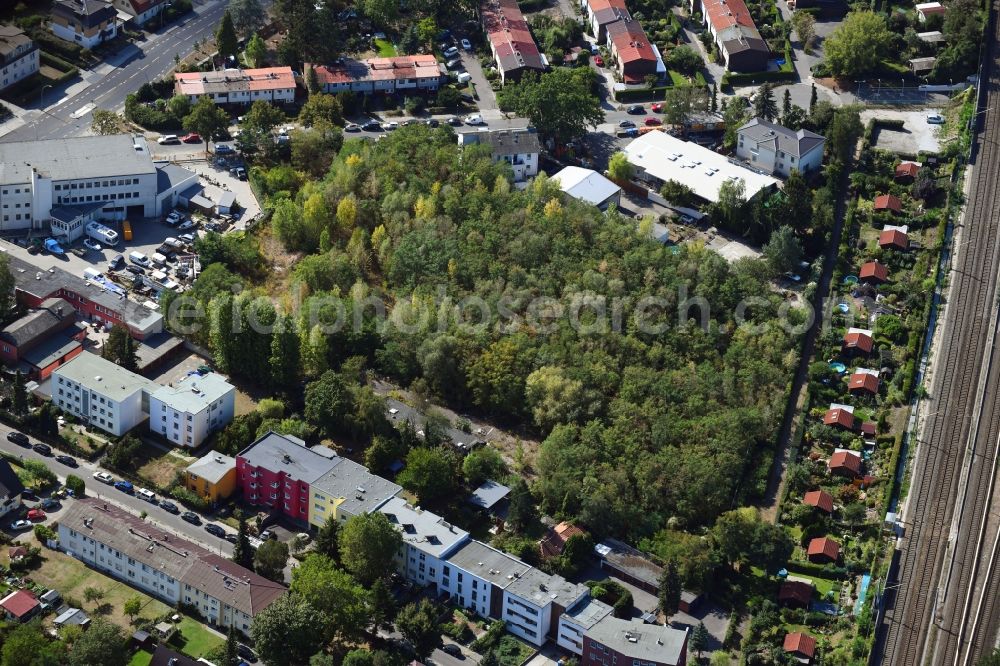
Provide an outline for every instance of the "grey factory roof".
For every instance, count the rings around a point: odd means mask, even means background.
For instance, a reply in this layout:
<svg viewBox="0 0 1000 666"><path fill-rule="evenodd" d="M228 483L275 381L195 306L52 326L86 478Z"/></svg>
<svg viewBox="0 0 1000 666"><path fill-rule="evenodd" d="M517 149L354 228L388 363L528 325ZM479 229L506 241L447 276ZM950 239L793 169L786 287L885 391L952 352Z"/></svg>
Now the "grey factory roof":
<svg viewBox="0 0 1000 666"><path fill-rule="evenodd" d="M75 317L75 311L69 302L61 298L49 298L42 303L40 308L32 311L0 330L0 339L19 347L32 341L56 327L67 317Z"/></svg>
<svg viewBox="0 0 1000 666"><path fill-rule="evenodd" d="M49 337L20 357L35 368L45 368L75 349L82 346L81 342L62 332ZM70 329L75 333L81 330L80 325L74 325L75 329Z"/></svg>
<svg viewBox="0 0 1000 666"><path fill-rule="evenodd" d="M474 491L468 498L468 502L487 511L491 509L509 495L511 489L509 487L492 480L487 480Z"/></svg>
<svg viewBox="0 0 1000 666"><path fill-rule="evenodd" d="M779 150L796 157L800 157L810 152L817 146L821 146L825 141L824 137L808 130L802 129L796 131L755 117L739 128L738 133L744 139L759 145L769 145L776 150Z"/></svg>
<svg viewBox="0 0 1000 666"><path fill-rule="evenodd" d="M155 170L145 139L140 136L122 134L105 136L89 136L33 141L8 142L0 144L0 184L24 184L30 182L32 169L55 181L152 174Z"/></svg>
<svg viewBox="0 0 1000 666"><path fill-rule="evenodd" d="M163 192L179 185L190 179L197 177L197 174L185 168L172 163L162 162L156 162L155 166L157 178L157 188L158 192Z"/></svg>
<svg viewBox="0 0 1000 666"><path fill-rule="evenodd" d="M640 551L625 543L612 538L608 538L595 546L595 552L612 566L626 573L636 579L650 584L658 588L663 569L647 557Z"/></svg>
<svg viewBox="0 0 1000 666"><path fill-rule="evenodd" d="M76 382L89 389L117 402L122 401L140 391L153 392L160 386L154 382L147 379L95 354L85 351L57 369L54 373Z"/></svg>
<svg viewBox="0 0 1000 666"><path fill-rule="evenodd" d="M587 596L572 607L566 610L562 617L563 617L586 630L590 628L612 613L612 607L594 598Z"/></svg>
<svg viewBox="0 0 1000 666"><path fill-rule="evenodd" d="M433 513L410 505L401 497L394 497L377 509L386 516L390 522L400 530L403 541L435 557L443 557L457 545L469 538L468 532L447 522L441 517Z"/></svg>
<svg viewBox="0 0 1000 666"><path fill-rule="evenodd" d="M50 209L49 218L66 223L70 223L96 210L103 208L108 203L105 201L99 201L95 202L57 205Z"/></svg>
<svg viewBox="0 0 1000 666"><path fill-rule="evenodd" d="M120 315L127 324L139 330L146 331L155 327L156 322L162 322L162 315L125 297L110 292L89 281L56 267L43 270L8 253L9 267L13 275L18 289L41 300L57 295L60 290L66 290ZM0 153L4 147L12 144L0 144Z"/></svg>
<svg viewBox="0 0 1000 666"><path fill-rule="evenodd" d="M678 664L683 656L687 632L667 626L643 623L636 620L623 620L612 616L608 616L586 631L587 637L631 659L656 662L664 664Z"/></svg>
<svg viewBox="0 0 1000 666"><path fill-rule="evenodd" d="M255 615L286 592L286 588L182 538L158 528L153 524L96 498L85 498L74 501L60 520L61 525L113 548L131 558L156 569L251 616Z"/></svg>
<svg viewBox="0 0 1000 666"><path fill-rule="evenodd" d="M312 484L338 464L338 460L332 460L307 448L303 441L290 435L284 435L269 431L237 455L244 459L250 466L263 468L272 472L282 472L299 481Z"/></svg>
<svg viewBox="0 0 1000 666"><path fill-rule="evenodd" d="M231 470L235 469L235 458L213 450L186 468L187 472L205 480L210 483L217 483Z"/></svg>
<svg viewBox="0 0 1000 666"><path fill-rule="evenodd" d="M153 393L153 397L161 401L169 407L179 412L194 414L201 412L213 403L235 389L218 373L209 373L205 375L189 375L177 382L172 386L161 386Z"/></svg>
<svg viewBox="0 0 1000 666"><path fill-rule="evenodd" d="M469 540L448 556L447 562L491 583L500 588L504 588L511 584L515 579L526 574L532 568L518 559L476 540Z"/></svg>
<svg viewBox="0 0 1000 666"><path fill-rule="evenodd" d="M344 498L338 509L352 516L373 511L401 491L401 486L379 476L373 474L364 466L345 458L336 457L336 465L311 485L333 497Z"/></svg>
<svg viewBox="0 0 1000 666"><path fill-rule="evenodd" d="M588 590L585 586L569 582L560 576L547 574L537 569L532 568L526 573L517 578L507 586L506 591L542 607L551 602L566 608L577 602Z"/></svg>

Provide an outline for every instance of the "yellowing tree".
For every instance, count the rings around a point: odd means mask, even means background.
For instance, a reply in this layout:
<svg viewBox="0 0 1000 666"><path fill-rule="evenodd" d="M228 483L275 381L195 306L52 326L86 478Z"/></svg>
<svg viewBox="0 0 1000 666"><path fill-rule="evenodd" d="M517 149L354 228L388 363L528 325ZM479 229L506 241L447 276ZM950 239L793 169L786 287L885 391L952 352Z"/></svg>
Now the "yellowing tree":
<svg viewBox="0 0 1000 666"><path fill-rule="evenodd" d="M338 225L342 232L346 234L351 232L356 224L357 212L357 203L353 196L349 196L341 199L337 207L336 216Z"/></svg>

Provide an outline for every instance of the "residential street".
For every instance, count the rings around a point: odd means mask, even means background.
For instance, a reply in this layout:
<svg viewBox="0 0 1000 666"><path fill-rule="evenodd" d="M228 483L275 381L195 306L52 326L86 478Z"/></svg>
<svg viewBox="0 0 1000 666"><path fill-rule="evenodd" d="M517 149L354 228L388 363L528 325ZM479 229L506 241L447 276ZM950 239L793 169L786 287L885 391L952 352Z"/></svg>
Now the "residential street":
<svg viewBox="0 0 1000 666"><path fill-rule="evenodd" d="M227 5L221 0L195 0L193 12L156 34L151 35L136 44L132 51L122 53L120 57L128 60L118 68L106 62L91 71L80 74L84 82L90 80L90 85L82 86L79 79L60 89L39 91L50 103L59 98L59 103L44 109L34 106L21 114L25 124L2 137L0 141L13 141L61 138L86 134L89 130L92 109L97 108L117 110L123 106L126 96L134 92L144 83L158 79L173 68L175 55L184 58L192 49L192 44L212 35Z"/></svg>
<svg viewBox="0 0 1000 666"><path fill-rule="evenodd" d="M182 520L179 515L170 514L158 506L99 482L92 475L98 471L103 471L99 466L78 458L79 467L73 468L56 461L54 457L43 456L32 449L21 447L7 440L7 434L15 429L0 423L0 450L18 457L44 462L56 475L62 483L68 474L74 474L84 479L88 496L97 497L137 515L143 511L147 512L149 520L177 535L197 543L228 558L232 553L232 547L229 542L211 535L201 526L192 525ZM54 454L59 454L59 450L54 450ZM223 526L228 532L233 530Z"/></svg>

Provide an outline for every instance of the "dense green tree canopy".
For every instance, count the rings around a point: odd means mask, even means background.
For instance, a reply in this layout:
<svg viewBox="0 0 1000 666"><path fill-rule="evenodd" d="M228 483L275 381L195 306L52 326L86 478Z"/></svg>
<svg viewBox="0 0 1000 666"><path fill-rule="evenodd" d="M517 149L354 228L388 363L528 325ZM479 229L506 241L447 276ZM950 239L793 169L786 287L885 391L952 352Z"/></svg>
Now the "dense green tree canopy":
<svg viewBox="0 0 1000 666"><path fill-rule="evenodd" d="M850 12L843 21L824 42L823 49L826 63L833 75L847 77L859 75L873 71L881 65L882 59L886 57L893 38L882 15L869 11Z"/></svg>
<svg viewBox="0 0 1000 666"><path fill-rule="evenodd" d="M534 126L544 135L554 138L560 142L565 142L583 135L589 127L594 127L605 119L599 98L592 92L596 74L592 68L558 68L550 72L539 75L529 73L519 83L506 85L498 95L498 101L502 109L514 111L529 118Z"/></svg>

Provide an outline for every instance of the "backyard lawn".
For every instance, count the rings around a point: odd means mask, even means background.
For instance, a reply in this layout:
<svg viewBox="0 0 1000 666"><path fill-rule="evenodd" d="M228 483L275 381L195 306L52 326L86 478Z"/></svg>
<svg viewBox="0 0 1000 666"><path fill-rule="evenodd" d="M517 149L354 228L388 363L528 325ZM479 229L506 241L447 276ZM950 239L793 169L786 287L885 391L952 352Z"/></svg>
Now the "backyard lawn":
<svg viewBox="0 0 1000 666"><path fill-rule="evenodd" d="M185 617L177 625L178 630L169 640L170 646L196 659L204 656L224 643L225 639L191 618Z"/></svg>
<svg viewBox="0 0 1000 666"><path fill-rule="evenodd" d="M153 656L150 652L143 650L138 650L132 657L128 666L149 666Z"/></svg>
<svg viewBox="0 0 1000 666"><path fill-rule="evenodd" d="M396 49L391 42L385 39L375 39L374 43L380 57L395 57L397 53Z"/></svg>
<svg viewBox="0 0 1000 666"><path fill-rule="evenodd" d="M97 607L107 619L127 629L131 626L122 609L125 602L132 597L139 597L143 603L140 618L158 618L170 610L169 606L143 593L87 567L81 562L63 553L43 547L41 551L41 566L27 573L26 577L39 584L59 591L64 599L72 598L74 602L84 604L84 610L93 615L95 611L95 602L85 603L84 590L92 587L104 592L103 598L99 600ZM38 545L33 535L25 535L21 540L32 545ZM3 551L0 555L0 560L5 566L9 564L7 553Z"/></svg>

